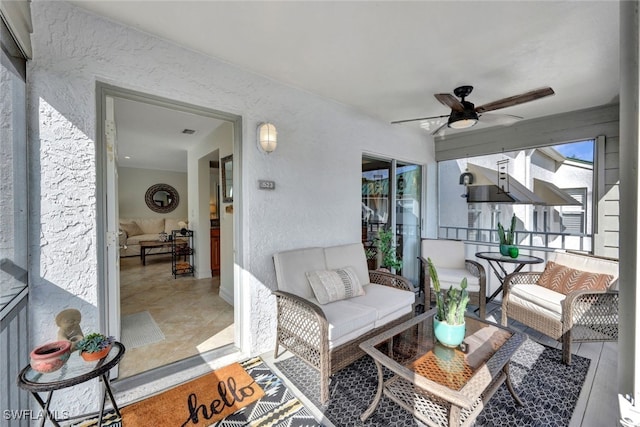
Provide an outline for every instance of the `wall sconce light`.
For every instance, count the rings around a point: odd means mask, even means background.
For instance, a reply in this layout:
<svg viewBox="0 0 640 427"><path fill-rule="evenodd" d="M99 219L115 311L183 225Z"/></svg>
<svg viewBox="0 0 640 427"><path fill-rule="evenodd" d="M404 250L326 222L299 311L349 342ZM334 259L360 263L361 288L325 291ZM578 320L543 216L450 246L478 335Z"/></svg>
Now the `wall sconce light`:
<svg viewBox="0 0 640 427"><path fill-rule="evenodd" d="M273 124L269 123L261 123L258 127L258 145L261 150L268 153L275 151L277 144L277 132L276 128Z"/></svg>

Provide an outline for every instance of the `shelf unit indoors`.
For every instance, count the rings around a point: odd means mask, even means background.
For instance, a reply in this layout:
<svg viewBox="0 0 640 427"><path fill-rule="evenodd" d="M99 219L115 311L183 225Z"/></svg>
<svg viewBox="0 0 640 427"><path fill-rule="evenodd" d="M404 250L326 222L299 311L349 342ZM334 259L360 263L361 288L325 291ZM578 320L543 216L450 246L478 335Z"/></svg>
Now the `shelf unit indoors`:
<svg viewBox="0 0 640 427"><path fill-rule="evenodd" d="M193 237L194 233L192 230L183 229L179 230L172 230L172 273L174 277L186 275L194 276L194 260Z"/></svg>

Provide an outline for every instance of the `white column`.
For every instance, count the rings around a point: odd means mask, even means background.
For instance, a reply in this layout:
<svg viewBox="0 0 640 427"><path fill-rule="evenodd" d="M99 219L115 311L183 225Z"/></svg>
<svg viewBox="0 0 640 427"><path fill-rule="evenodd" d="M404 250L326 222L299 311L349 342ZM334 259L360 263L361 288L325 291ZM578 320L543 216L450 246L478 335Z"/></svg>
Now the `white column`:
<svg viewBox="0 0 640 427"><path fill-rule="evenodd" d="M632 394L637 403L640 399L640 345L636 335L640 328L639 321L640 295L637 291L637 285L640 281L640 252L638 246L638 223L640 219L640 204L638 167L639 161L639 104L640 98L639 75L639 48L638 1L620 1L620 65L621 71L620 98L620 230L624 231L620 236L620 275L619 279L620 299L618 374L619 392Z"/></svg>

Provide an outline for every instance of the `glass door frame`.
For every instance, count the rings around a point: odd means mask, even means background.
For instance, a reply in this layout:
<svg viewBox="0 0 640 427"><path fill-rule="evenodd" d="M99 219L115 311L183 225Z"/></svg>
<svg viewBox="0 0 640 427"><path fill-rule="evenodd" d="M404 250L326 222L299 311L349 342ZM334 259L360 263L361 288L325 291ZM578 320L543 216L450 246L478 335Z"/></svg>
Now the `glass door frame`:
<svg viewBox="0 0 640 427"><path fill-rule="evenodd" d="M419 199L417 205L419 212L417 216L416 245L415 251L416 256L408 255L415 259L420 252L420 241L423 233L425 196L424 192L425 184L425 165L415 163L399 159L390 159L382 156L363 153L362 156L363 165L365 160L370 160L388 163L388 189L387 220L385 224L392 230L396 244L396 248L401 250L403 254L403 264L417 266L417 259L413 262L406 262L406 253L405 248L398 248L398 239L400 236L398 232L398 202L397 197L398 193L397 182L398 181L397 172L399 167L415 165L419 169L418 190L418 195ZM412 268L413 271L407 276L407 272L405 268L400 272L417 286L419 281L419 268ZM361 200L363 195L361 191Z"/></svg>

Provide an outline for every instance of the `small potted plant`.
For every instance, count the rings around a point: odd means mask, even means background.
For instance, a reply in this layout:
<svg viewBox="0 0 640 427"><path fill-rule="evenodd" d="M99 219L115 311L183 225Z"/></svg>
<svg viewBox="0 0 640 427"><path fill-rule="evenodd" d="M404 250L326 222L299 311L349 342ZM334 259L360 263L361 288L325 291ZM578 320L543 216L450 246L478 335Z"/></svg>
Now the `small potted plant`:
<svg viewBox="0 0 640 427"><path fill-rule="evenodd" d="M434 318L434 333L439 342L448 347L456 347L460 345L464 339L465 333L465 322L464 315L469 301L469 297L467 289L467 277L463 278L460 285L460 289L456 289L452 285L449 290L445 292L441 288L436 269L429 257L428 259L428 269L435 293L437 312Z"/></svg>
<svg viewBox="0 0 640 427"><path fill-rule="evenodd" d="M519 250L515 245L515 237L516 215L514 214L512 215L510 229L506 231L500 222L498 224L498 234L500 242L500 253L504 256L509 256L513 258L517 258L519 254Z"/></svg>
<svg viewBox="0 0 640 427"><path fill-rule="evenodd" d="M403 264L401 259L397 257L394 242L394 236L389 228L384 228L378 231L378 238L379 242L378 247L382 256L382 267L391 270L393 269L400 270Z"/></svg>
<svg viewBox="0 0 640 427"><path fill-rule="evenodd" d="M365 250L365 254L367 261L369 271L370 270L374 270L376 269L377 259L377 249L374 247L366 247Z"/></svg>
<svg viewBox="0 0 640 427"><path fill-rule="evenodd" d="M115 340L114 336L106 336L100 333L91 333L85 336L82 340L77 343L75 348L79 350L80 354L85 361L93 361L101 359L108 354Z"/></svg>

